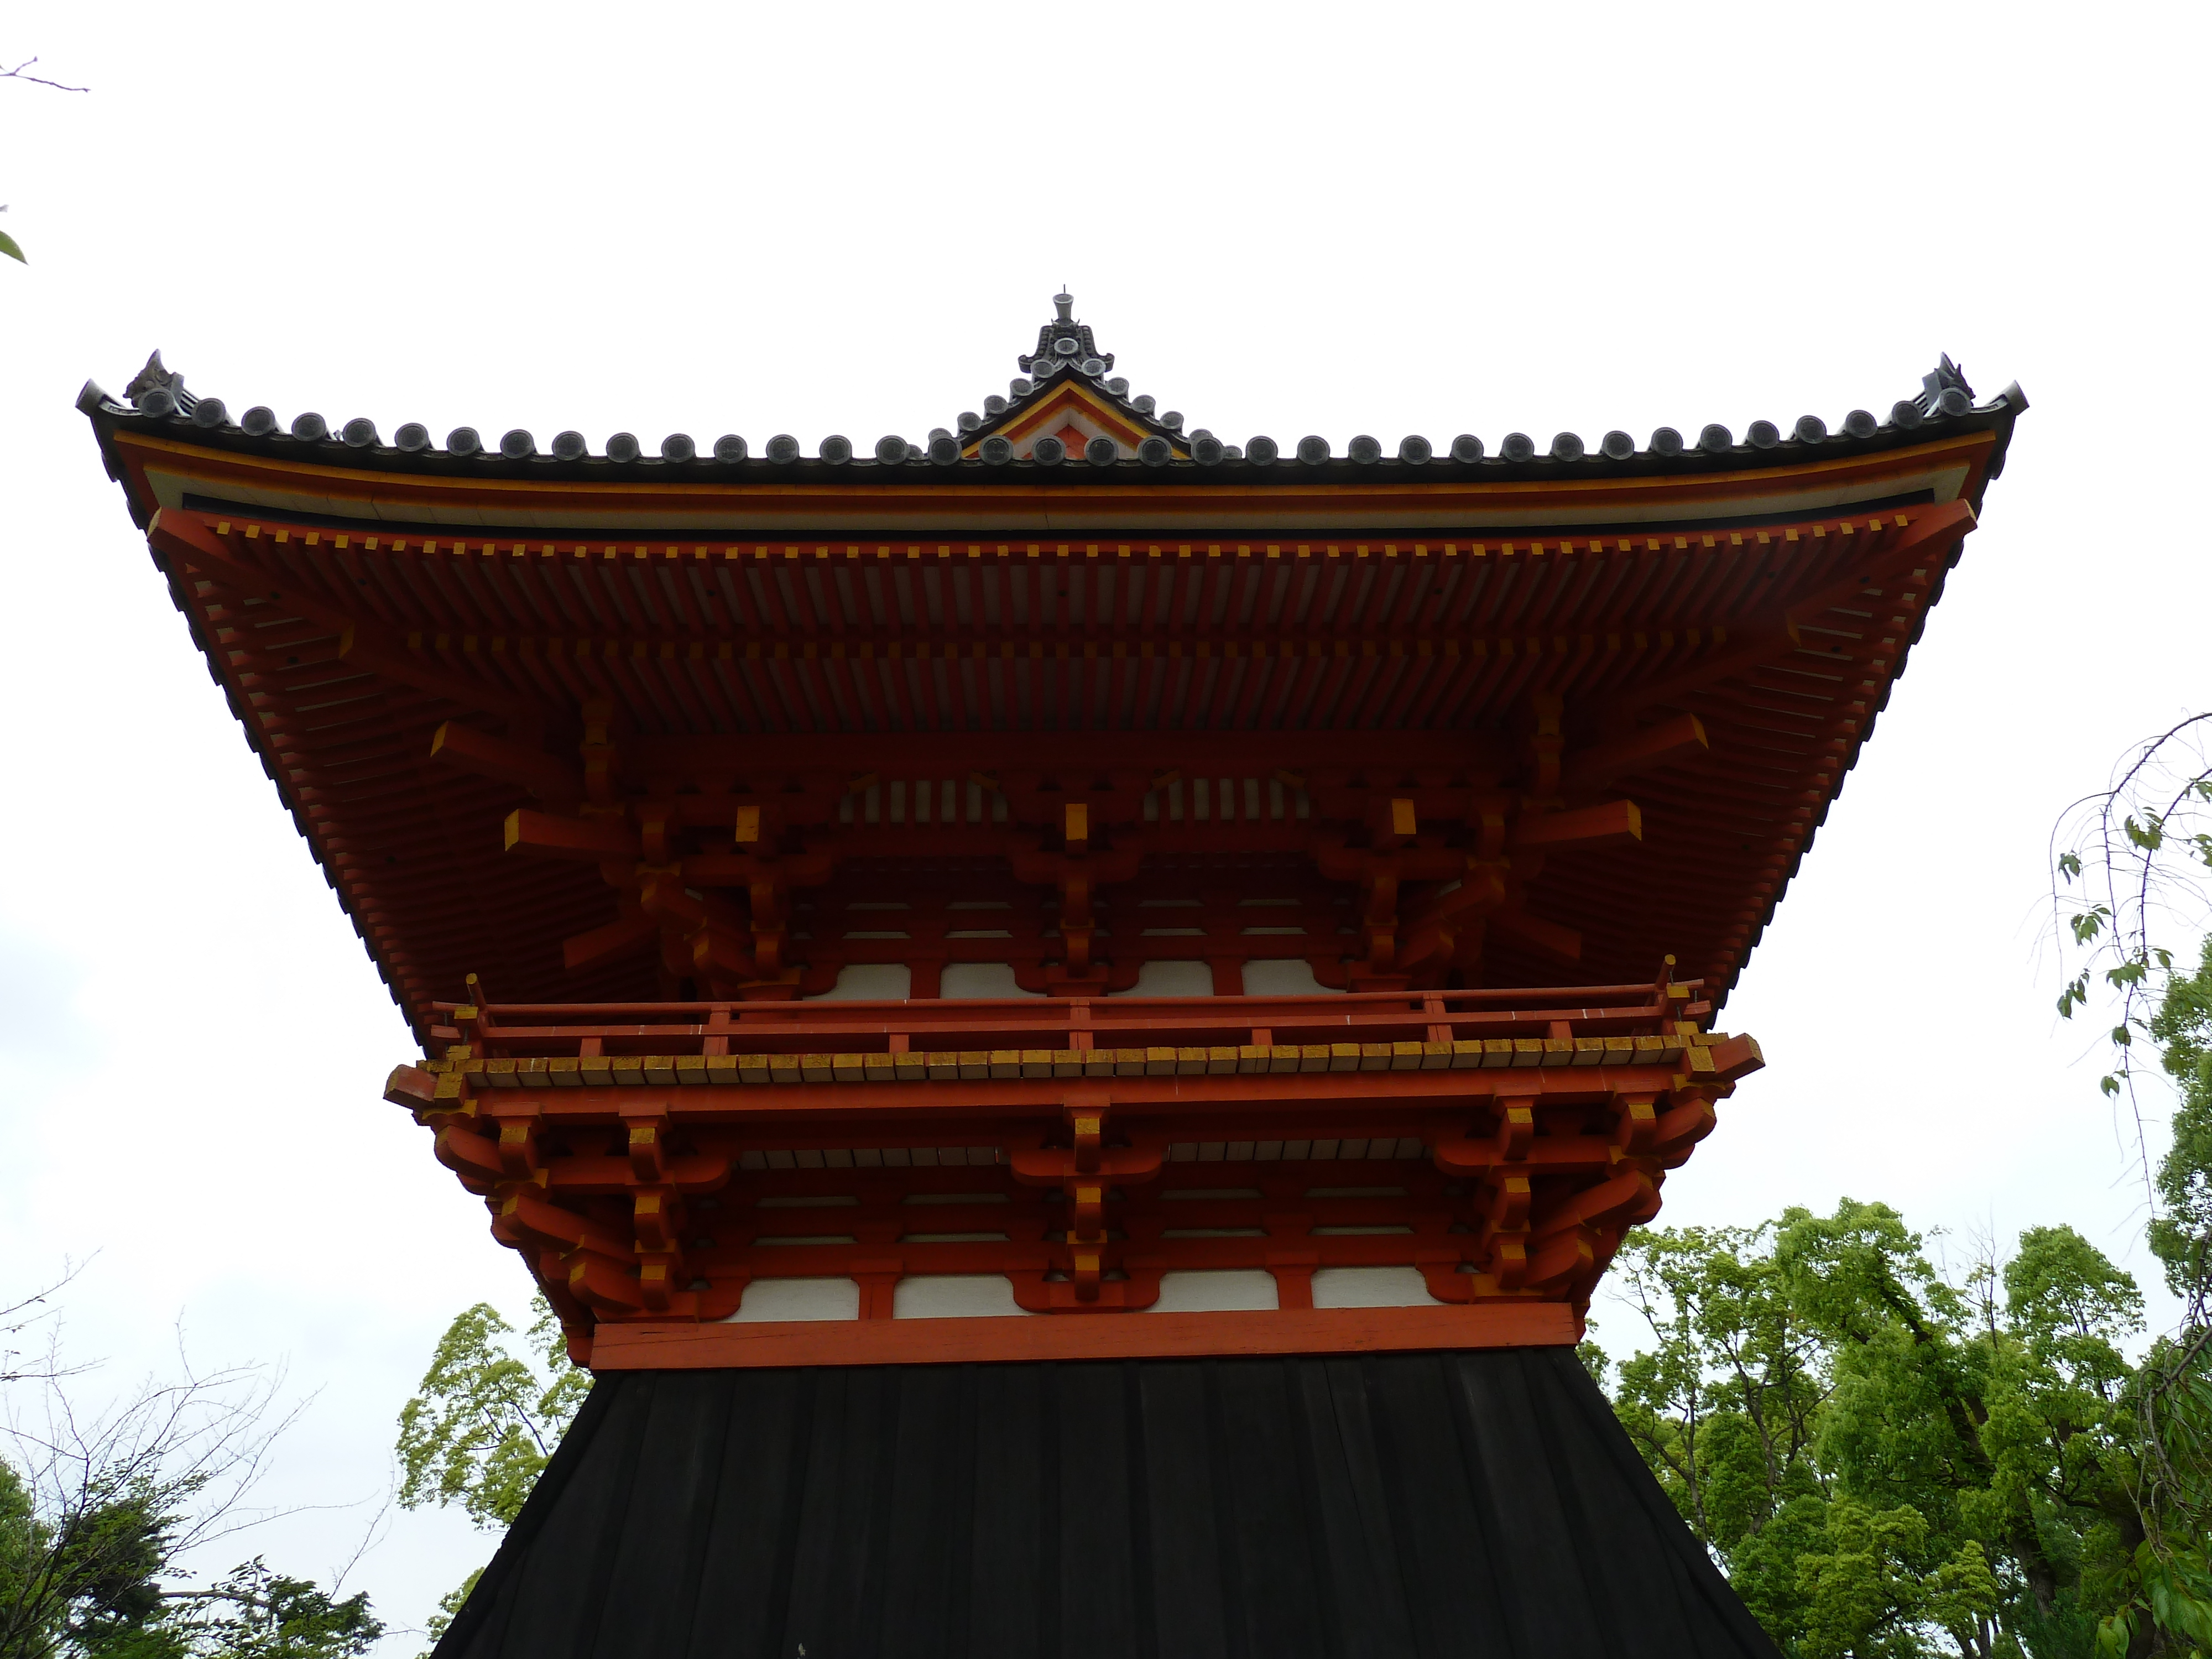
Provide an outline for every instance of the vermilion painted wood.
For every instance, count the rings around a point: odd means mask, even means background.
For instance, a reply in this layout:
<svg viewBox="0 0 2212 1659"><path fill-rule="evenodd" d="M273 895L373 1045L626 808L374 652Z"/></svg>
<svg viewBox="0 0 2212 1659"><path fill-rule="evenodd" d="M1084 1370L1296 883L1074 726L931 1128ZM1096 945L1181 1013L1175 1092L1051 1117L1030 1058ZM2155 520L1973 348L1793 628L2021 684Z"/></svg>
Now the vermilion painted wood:
<svg viewBox="0 0 2212 1659"><path fill-rule="evenodd" d="M1700 476L1238 484L1057 477L1051 487L884 471L764 486L375 472L210 451L122 431L112 447L179 606L430 1056L388 1085L547 1291L580 1352L679 1328L670 1352L740 1347L764 1364L1201 1352L1571 1341L1599 1274L1759 1053L1704 1030L1881 706L1972 518L1996 438L1982 432L1872 455ZM763 1280L849 1277L866 1316L850 1328L717 1325ZM1000 1273L1032 1319L890 1320L901 1278ZM1268 1314L1150 1315L1166 1273L1267 1270L1281 1304ZM1439 1307L1313 1310L1317 1271L1413 1267ZM1035 1001L943 1001L954 969L999 963ZM887 964L908 970L908 1000L842 1006L818 998ZM1158 963L1198 970L1212 997L1129 997ZM1302 964L1336 997L1241 997ZM1560 990L1451 989L1582 978Z"/></svg>
<svg viewBox="0 0 2212 1659"><path fill-rule="evenodd" d="M842 480L738 486L716 483L516 481L371 471L288 459L220 453L169 439L118 431L112 440L134 499L156 503L188 484L208 495L247 500L290 497L301 510L350 514L359 527L393 533L480 538L486 524L534 509L542 518L531 537L614 533L624 541L696 538L706 524L784 520L810 547L820 540L1035 538L1038 526L1058 522L1102 526L1088 533L1126 540L1195 535L1198 546L1273 525L1278 543L1340 532L1341 527L1465 524L1480 517L1491 535L1540 536L1580 526L1747 516L1793 495L1846 497L1872 481L1941 479L1949 496L1978 497L1995 436L1986 432L1942 437L1902 450L1740 471L1635 477L1570 477L1538 483L1390 480L1363 484L1232 485L1176 481L1029 483L904 477L881 485Z"/></svg>
<svg viewBox="0 0 2212 1659"><path fill-rule="evenodd" d="M887 1318L901 1279L945 1273L1003 1276L1022 1309L1108 1324L1146 1315L1171 1272L1267 1271L1285 1316L1310 1313L1316 1272L1337 1267L1412 1267L1437 1304L1512 1311L1540 1300L1578 1316L1626 1228L1656 1212L1661 1183L1714 1125L1713 1103L1761 1060L1755 1043L1703 1032L1698 984L1662 979L1649 986L1280 998L1135 999L1121 1008L1076 1000L946 1005L444 1006L445 1057L393 1072L386 1095L436 1132L437 1157L492 1208L495 1236L525 1255L582 1352L594 1329L725 1320L763 1279L851 1279L872 1318ZM1305 1024L1368 1041L1280 1043ZM1261 1040L1121 1045L1158 1035ZM1461 1030L1544 1034L1461 1037Z"/></svg>
<svg viewBox="0 0 2212 1659"><path fill-rule="evenodd" d="M234 697L293 792L297 811L415 1018L465 964L550 993L541 963L571 963L559 992L604 996L671 927L696 928L677 881L659 890L672 915L614 916L587 845L559 828L582 779L548 726L599 698L623 716L613 803L635 819L642 785L694 838L735 810L732 780L779 774L770 832L808 842L775 902L814 904L812 938L747 930L710 892L679 972L797 976L790 990L821 990L845 963L906 963L925 997L951 963L1001 961L1049 989L1053 886L1080 877L1121 911L1088 952L1094 990L1123 989L1143 962L1197 956L1231 988L1244 962L1305 958L1317 974L1412 972L1428 981L1482 953L1507 974L1561 956L1618 969L1670 945L1724 983L1868 722L1969 514L1957 501L1759 529L1441 543L690 544L423 538L162 509L152 530L232 669ZM1587 726L1557 763L1563 790L1633 787L1634 802L1574 802L1508 837L1537 915L1492 896L1462 920L1417 909L1343 938L1330 902L1372 858L1324 855L1389 796L1424 827L1472 824L1526 757L1500 714L1544 686L1563 690ZM1001 905L1006 939L963 937L956 913L915 912L905 940L870 937L859 907L915 887L896 872L914 860L952 860L963 873L939 896ZM1266 862L1293 932L1258 933L1197 873L1225 857ZM1077 872L1054 848L1067 756L1080 752L1095 870ZM669 847L684 889L749 880L747 859ZM1190 944L1130 924L1148 896L1198 906ZM1425 851L1390 855L1415 888L1452 873ZM658 858L641 821L617 838L628 857ZM1053 733L1006 729L1025 720L1084 728L1079 751ZM993 811L975 822L967 796L988 776ZM481 842L445 826L483 821Z"/></svg>
<svg viewBox="0 0 2212 1659"><path fill-rule="evenodd" d="M1429 1351L1572 1345L1581 1340L1582 1322L1563 1303L1534 1303L1513 1306L1308 1310L1145 1314L1084 1317L1030 1316L805 1322L747 1324L601 1324L592 1341L589 1363L595 1371L812 1365L930 1364L1018 1361Z"/></svg>

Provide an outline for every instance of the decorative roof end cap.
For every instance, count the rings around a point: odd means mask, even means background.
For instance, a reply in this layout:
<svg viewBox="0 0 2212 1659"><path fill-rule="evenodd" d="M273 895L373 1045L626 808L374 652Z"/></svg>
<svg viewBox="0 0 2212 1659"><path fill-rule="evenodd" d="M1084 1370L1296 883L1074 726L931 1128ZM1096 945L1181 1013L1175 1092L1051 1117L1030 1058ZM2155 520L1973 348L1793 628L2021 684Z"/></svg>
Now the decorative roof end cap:
<svg viewBox="0 0 2212 1659"><path fill-rule="evenodd" d="M1923 417L1932 417L1940 414L1962 414L1971 406L1973 392L1960 368L1945 354L1941 354L1936 368L1923 377L1923 390L1914 401ZM1960 396L1948 397L1954 392Z"/></svg>

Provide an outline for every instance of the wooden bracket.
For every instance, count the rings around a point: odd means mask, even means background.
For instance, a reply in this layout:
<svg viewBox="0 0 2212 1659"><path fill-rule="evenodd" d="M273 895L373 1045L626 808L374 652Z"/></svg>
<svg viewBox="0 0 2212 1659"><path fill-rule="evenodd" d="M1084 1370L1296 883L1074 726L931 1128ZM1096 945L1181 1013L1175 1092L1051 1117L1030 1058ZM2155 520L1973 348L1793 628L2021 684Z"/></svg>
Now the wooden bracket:
<svg viewBox="0 0 2212 1659"><path fill-rule="evenodd" d="M1087 1176L1098 1173L1102 1141L1107 1115L1107 1108L1103 1103L1096 1106L1068 1107L1068 1119L1072 1137L1073 1170Z"/></svg>
<svg viewBox="0 0 2212 1659"><path fill-rule="evenodd" d="M1104 1237L1103 1203L1105 1189L1102 1184L1092 1182L1077 1182L1070 1190L1072 1201L1071 1238L1085 1243L1103 1242Z"/></svg>
<svg viewBox="0 0 2212 1659"><path fill-rule="evenodd" d="M1612 1139L1613 1145L1624 1154L1638 1157L1650 1151L1656 1138L1657 1119L1653 1095L1615 1096L1612 1105L1615 1115Z"/></svg>
<svg viewBox="0 0 2212 1659"><path fill-rule="evenodd" d="M1084 1303L1097 1301L1102 1277L1103 1246L1096 1243L1071 1244L1071 1277L1077 1299Z"/></svg>
<svg viewBox="0 0 2212 1659"><path fill-rule="evenodd" d="M638 1263L637 1291L645 1310L661 1314L667 1311L686 1273L680 1255L672 1251L645 1251L641 1247Z"/></svg>
<svg viewBox="0 0 2212 1659"><path fill-rule="evenodd" d="M673 1188L641 1188L633 1193L633 1217L640 1250L666 1252L680 1250L686 1210L681 1194Z"/></svg>
<svg viewBox="0 0 2212 1659"><path fill-rule="evenodd" d="M445 1075L404 1063L392 1068L386 1079L382 1097L390 1103L407 1108L418 1114L439 1109L438 1088ZM462 1079L456 1076L457 1092L465 1085Z"/></svg>
<svg viewBox="0 0 2212 1659"><path fill-rule="evenodd" d="M1711 1132L1717 1123L1717 1115L1711 1102L1702 1092L1677 1091L1671 1097L1674 1103L1657 1119L1652 1139L1652 1152L1663 1169L1679 1167L1690 1155L1696 1144Z"/></svg>
<svg viewBox="0 0 2212 1659"><path fill-rule="evenodd" d="M539 1124L535 1117L522 1120L503 1119L498 1124L497 1161L501 1172L506 1179L520 1181L531 1179L541 1167L538 1143Z"/></svg>
<svg viewBox="0 0 2212 1659"><path fill-rule="evenodd" d="M481 1194L506 1177L499 1147L487 1137L450 1122L437 1131L433 1151L439 1162L459 1176L465 1187Z"/></svg>
<svg viewBox="0 0 2212 1659"><path fill-rule="evenodd" d="M1475 1243L1476 1267L1487 1267L1503 1290L1521 1289L1527 1272L1526 1243L1534 1190L1525 1163L1534 1140L1534 1100L1523 1098L1501 1100L1491 1146L1498 1162L1483 1179L1487 1203Z"/></svg>
<svg viewBox="0 0 2212 1659"><path fill-rule="evenodd" d="M572 1295L599 1314L617 1316L645 1310L648 1305L639 1279L608 1259L587 1251L580 1251L568 1259L567 1283Z"/></svg>
<svg viewBox="0 0 2212 1659"><path fill-rule="evenodd" d="M665 1144L668 1124L665 1115L640 1117L625 1113L628 1156L631 1172L635 1181L647 1183L664 1182L670 1178L670 1164Z"/></svg>
<svg viewBox="0 0 2212 1659"><path fill-rule="evenodd" d="M437 1076L432 1112L435 1114L451 1114L464 1118L473 1118L477 1113L477 1103L465 1079L457 1072L448 1072Z"/></svg>

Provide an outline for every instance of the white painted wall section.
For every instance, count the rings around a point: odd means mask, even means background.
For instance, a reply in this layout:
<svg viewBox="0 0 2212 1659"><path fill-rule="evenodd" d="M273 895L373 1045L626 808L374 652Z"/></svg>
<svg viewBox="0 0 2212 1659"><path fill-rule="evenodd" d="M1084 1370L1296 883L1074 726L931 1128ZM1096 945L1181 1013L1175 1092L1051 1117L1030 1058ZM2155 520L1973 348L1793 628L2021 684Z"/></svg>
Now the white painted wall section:
<svg viewBox="0 0 2212 1659"><path fill-rule="evenodd" d="M1016 1303L1011 1281L1003 1275L971 1274L968 1275L919 1275L902 1279L894 1290L893 1313L895 1318L953 1318L1026 1316L1029 1312Z"/></svg>
<svg viewBox="0 0 2212 1659"><path fill-rule="evenodd" d="M1279 1306L1278 1286L1273 1273L1265 1269L1172 1271L1163 1274L1158 1299L1147 1312L1191 1312L1275 1310Z"/></svg>
<svg viewBox="0 0 2212 1659"><path fill-rule="evenodd" d="M1314 1305L1317 1308L1398 1307L1441 1304L1429 1293L1422 1271L1412 1266L1338 1267L1320 1268L1314 1273L1312 1282Z"/></svg>
<svg viewBox="0 0 2212 1659"><path fill-rule="evenodd" d="M860 1314L860 1286L850 1278L757 1279L746 1286L740 1308L724 1322L858 1320Z"/></svg>

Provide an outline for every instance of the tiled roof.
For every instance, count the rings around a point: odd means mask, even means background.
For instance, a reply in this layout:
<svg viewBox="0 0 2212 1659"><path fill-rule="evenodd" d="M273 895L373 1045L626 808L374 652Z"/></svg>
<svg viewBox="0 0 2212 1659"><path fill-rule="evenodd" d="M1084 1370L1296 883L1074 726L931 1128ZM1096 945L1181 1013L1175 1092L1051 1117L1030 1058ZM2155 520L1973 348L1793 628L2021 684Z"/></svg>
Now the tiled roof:
<svg viewBox="0 0 2212 1659"><path fill-rule="evenodd" d="M155 359L120 403L89 388L83 401L105 456L216 679L411 1018L465 971L489 969L508 995L645 996L629 963L567 972L562 941L604 919L597 871L519 868L492 831L526 790L421 763L440 722L548 712L556 744L584 699L607 698L646 744L743 738L750 764L783 768L830 802L812 817L897 859L910 826L979 825L996 811L971 775L983 733L1005 776L1052 774L1075 733L1086 762L1145 781L1187 769L1143 807L1143 835L1198 859L1220 834L1298 841L1305 811L1285 773L1437 775L1421 788L1487 788L1466 769L1512 736L1531 693L1564 696L1589 742L1607 719L1699 720L1713 748L1637 778L1644 840L1553 857L1544 877L1547 920L1583 936L1583 975L1625 981L1667 950L1723 993L1735 980L1887 701L2027 404L2015 388L1979 407L1948 359L1888 422L1737 446L1487 459L1206 459L1203 445L1165 462L554 459L400 450L365 436L247 434ZM1082 380L1082 357L986 436L1089 425L1158 437L1124 393ZM944 961L1032 967L1048 953L1042 893L1000 872L969 896L1008 906L998 943L946 937ZM1334 957L1334 890L1310 872L1277 893L1304 908L1257 939L1222 919L1244 960ZM906 959L841 908L904 895L850 884L817 895L819 970ZM1486 960L1505 982L1538 983L1545 968L1502 933ZM1139 928L1116 946L1130 960L1206 954ZM442 825L467 820L492 829L452 844ZM441 881L471 894L470 923ZM366 836L380 863L345 850Z"/></svg>
<svg viewBox="0 0 2212 1659"><path fill-rule="evenodd" d="M651 449L629 432L615 433L596 448L580 430L564 430L546 441L519 428L494 438L469 426L454 428L440 446L422 423L408 422L386 437L365 416L334 424L318 411L299 412L288 423L264 404L234 416L223 398L192 393L155 352L118 400L89 381L78 398L81 410L222 450L337 461L350 467L452 476L615 482L670 477L736 482L834 475L854 483L1018 477L1027 484L1058 476L1073 483L1154 477L1291 484L1409 477L1481 481L1734 471L1903 447L1942 432L1998 429L2002 436L1989 475L2000 473L2012 420L2028 405L2016 385L1979 404L1960 369L1945 355L1916 394L1896 400L1886 419L1853 409L1832 432L1821 416L1805 414L1787 427L1755 419L1741 434L1714 422L1691 434L1663 426L1643 441L1615 428L1593 443L1566 431L1545 442L1515 430L1492 449L1472 432L1442 441L1409 434L1392 447L1369 434L1354 436L1340 453L1321 435L1227 442L1131 389L1062 295L1055 320L1041 327L1036 351L1017 357L1024 374L922 441L888 434L868 446L831 434L807 457L795 436L779 433L759 447L734 432L702 445L690 434L671 433ZM1024 430L1024 419L1072 389L1087 404L1110 412L1127 431L1091 435L1085 450L1074 451L1056 433Z"/></svg>

